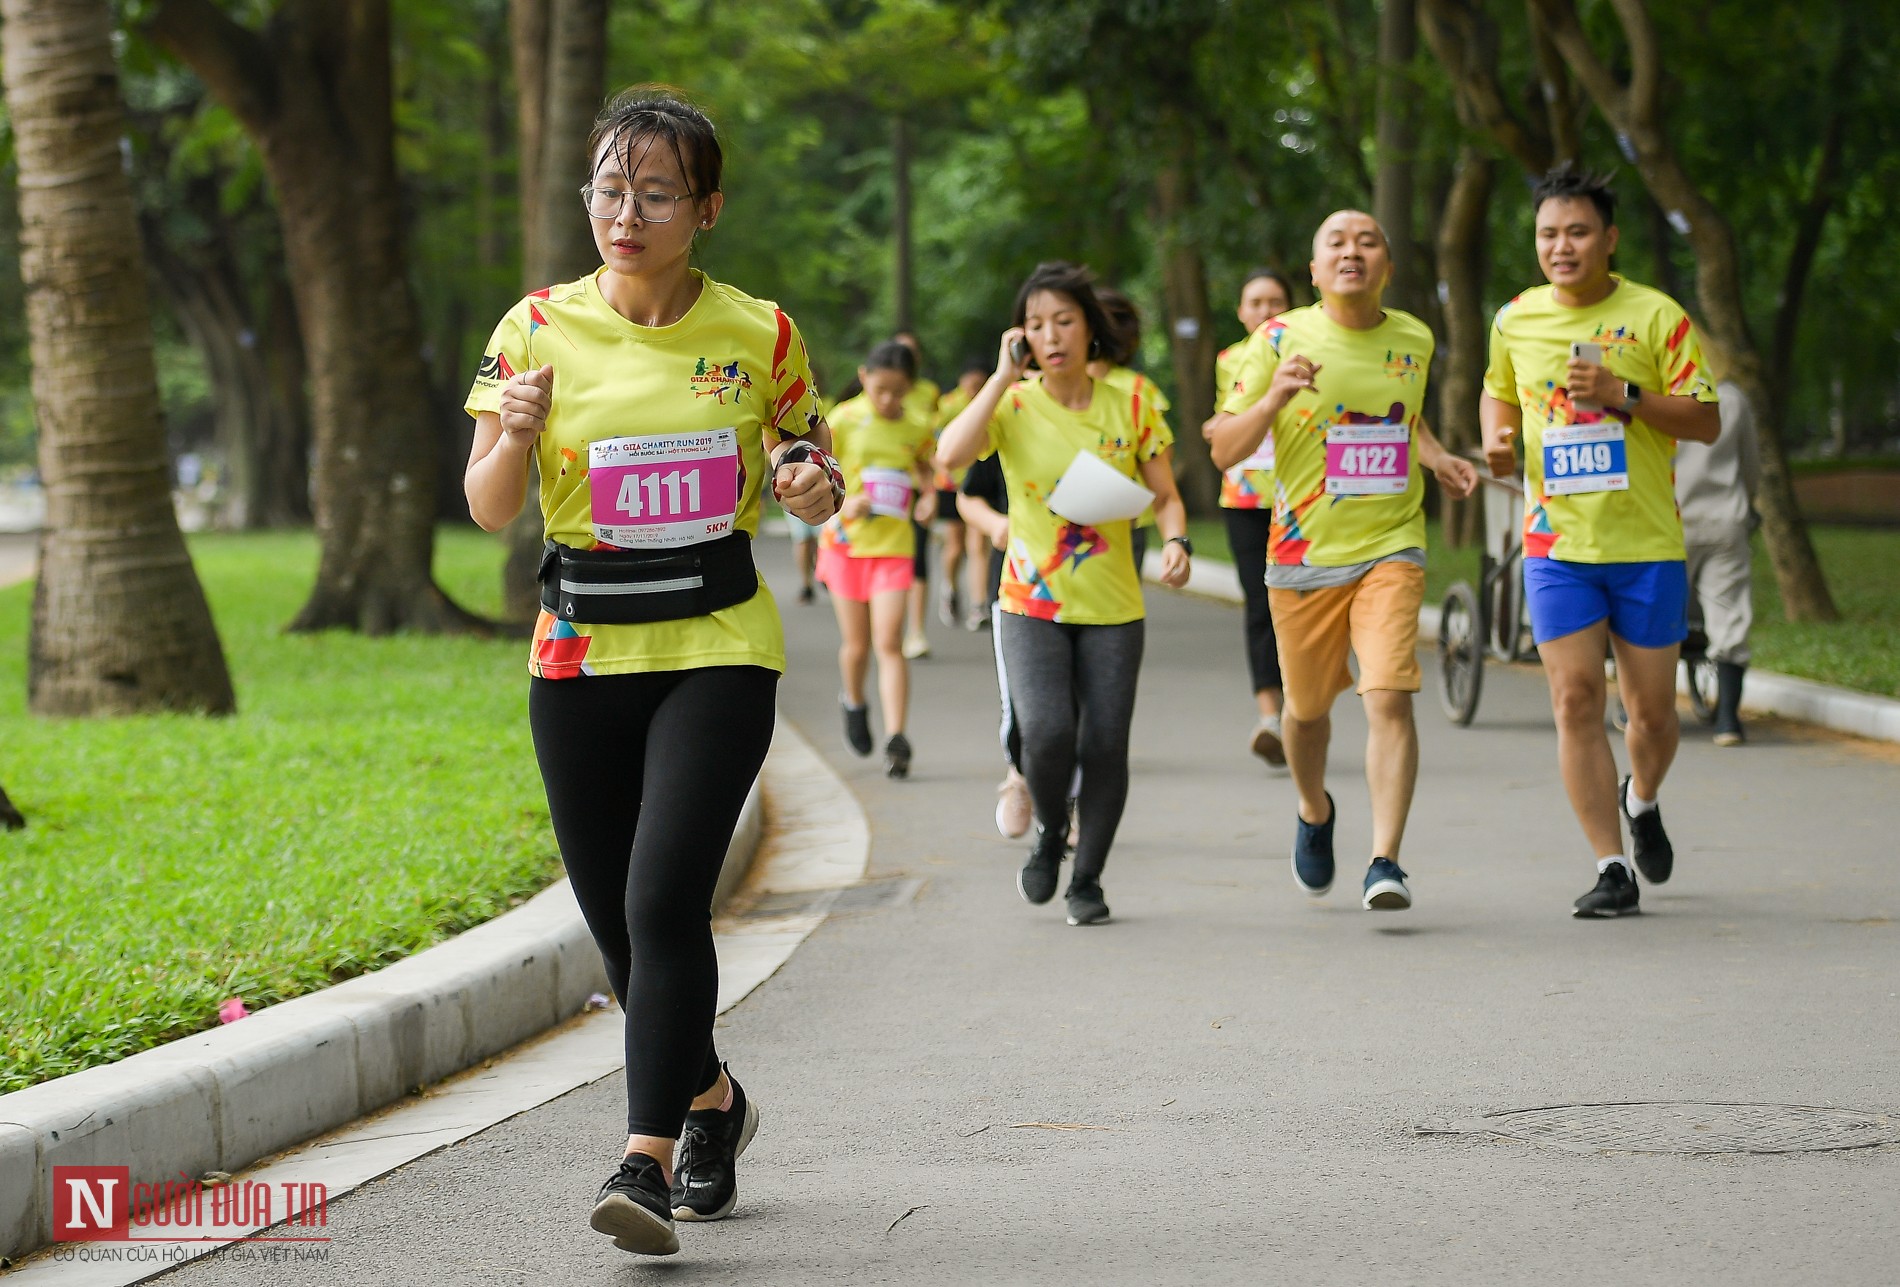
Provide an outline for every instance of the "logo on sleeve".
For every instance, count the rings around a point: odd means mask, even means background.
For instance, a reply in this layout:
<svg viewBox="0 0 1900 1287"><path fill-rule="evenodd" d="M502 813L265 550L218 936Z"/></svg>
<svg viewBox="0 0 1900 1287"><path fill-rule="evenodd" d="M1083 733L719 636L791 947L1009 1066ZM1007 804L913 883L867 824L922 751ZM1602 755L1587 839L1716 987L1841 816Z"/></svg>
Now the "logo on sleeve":
<svg viewBox="0 0 1900 1287"><path fill-rule="evenodd" d="M721 405L737 401L740 396L751 390L754 382L736 361L724 364L702 357L697 362L695 372L689 380L695 399L711 396Z"/></svg>
<svg viewBox="0 0 1900 1287"><path fill-rule="evenodd" d="M478 366L477 379L494 383L501 383L513 378L515 372L503 353L498 352L492 355L485 356Z"/></svg>

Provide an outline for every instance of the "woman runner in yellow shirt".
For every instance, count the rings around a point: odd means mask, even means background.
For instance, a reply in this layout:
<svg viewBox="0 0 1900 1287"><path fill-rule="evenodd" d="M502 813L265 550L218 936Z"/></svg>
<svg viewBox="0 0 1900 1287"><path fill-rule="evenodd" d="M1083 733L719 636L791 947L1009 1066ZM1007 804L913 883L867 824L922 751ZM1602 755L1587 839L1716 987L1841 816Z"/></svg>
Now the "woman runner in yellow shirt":
<svg viewBox="0 0 1900 1287"><path fill-rule="evenodd" d="M718 974L708 906L744 800L771 742L776 684L785 664L780 619L750 553L767 481L787 511L811 524L830 519L844 491L800 336L785 313L691 269L693 240L722 214L721 149L710 120L672 92L645 86L616 96L595 123L583 198L603 267L584 278L535 292L512 308L494 333L466 404L478 424L464 483L472 517L497 531L522 509L530 453L537 459L548 549L542 565L543 602L530 657L529 715L553 827L573 889L625 1014L628 1132L623 1162L598 1192L589 1223L626 1251L659 1255L678 1251L674 1221L723 1219L737 1199L733 1164L757 1131L758 1110L720 1062L712 1037Z"/></svg>
<svg viewBox="0 0 1900 1287"><path fill-rule="evenodd" d="M1091 378L1085 364L1098 353L1108 326L1087 269L1056 261L1042 265L1024 282L991 379L939 437L938 464L959 470L994 452L1002 463L1008 489L1010 532L997 629L1010 700L1022 733L1023 765L1039 829L1036 845L1018 876L1018 892L1033 905L1053 898L1066 848L1069 786L1076 767L1082 768L1075 864L1066 899L1070 924L1096 924L1110 917L1100 881L1128 792L1128 740L1144 638L1142 590L1131 555L1129 520L1076 523L1050 509L1051 494L1079 457L1091 456L1152 491L1158 524L1166 538L1163 579L1176 587L1187 580L1191 549L1170 463L1171 435L1149 401ZM1021 379L1032 360L1040 378Z"/></svg>
<svg viewBox="0 0 1900 1287"><path fill-rule="evenodd" d="M908 663L902 646L908 596L916 577L914 556L938 504L931 467L935 427L907 403L916 370L913 350L893 339L875 347L857 373L864 393L836 407L829 418L848 493L840 514L821 532L818 576L830 592L841 635L839 658L846 742L857 755L868 756L873 748L864 686L870 657L875 650L886 737L886 773L897 780L907 777L913 750L905 734L908 697Z"/></svg>

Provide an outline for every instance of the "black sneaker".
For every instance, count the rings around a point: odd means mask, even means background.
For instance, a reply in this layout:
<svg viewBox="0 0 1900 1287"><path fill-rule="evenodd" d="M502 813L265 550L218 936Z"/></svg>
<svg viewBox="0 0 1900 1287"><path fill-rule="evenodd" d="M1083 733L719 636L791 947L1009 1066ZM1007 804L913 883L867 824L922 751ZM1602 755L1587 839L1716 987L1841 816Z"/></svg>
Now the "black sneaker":
<svg viewBox="0 0 1900 1287"><path fill-rule="evenodd" d="M1298 886L1310 895L1321 896L1328 892L1333 881L1335 872L1333 833L1337 812L1332 797L1327 793L1329 816L1323 824L1312 824L1299 817L1296 808L1296 836L1292 857L1292 867Z"/></svg>
<svg viewBox="0 0 1900 1287"><path fill-rule="evenodd" d="M760 1112L733 1078L733 1106L726 1110L697 1110L688 1113L680 1144L671 1196L673 1218L682 1221L715 1221L729 1216L737 1201L735 1160L743 1154L757 1132Z"/></svg>
<svg viewBox="0 0 1900 1287"><path fill-rule="evenodd" d="M1634 878L1621 862L1610 863L1601 873L1597 883L1592 890L1575 901L1573 915L1578 918L1603 918L1639 914L1639 889Z"/></svg>
<svg viewBox="0 0 1900 1287"><path fill-rule="evenodd" d="M671 1255L680 1251L672 1215L673 1203L661 1164L643 1153L627 1155L614 1175L602 1186L588 1224L596 1231L613 1237L616 1248L643 1255Z"/></svg>
<svg viewBox="0 0 1900 1287"><path fill-rule="evenodd" d="M897 780L907 779L912 756L912 748L906 737L902 733L892 734L885 748L885 761L887 777Z"/></svg>
<svg viewBox="0 0 1900 1287"><path fill-rule="evenodd" d="M798 603L805 605L811 605L815 600L815 589L808 585L801 588L798 595Z"/></svg>
<svg viewBox="0 0 1900 1287"><path fill-rule="evenodd" d="M868 757L872 752L874 745L869 725L868 705L854 707L841 699L845 731L845 739L850 749L860 757Z"/></svg>
<svg viewBox="0 0 1900 1287"><path fill-rule="evenodd" d="M1098 879L1078 877L1072 880L1066 895L1068 925L1083 926L1105 923L1110 919L1110 910L1103 897Z"/></svg>
<svg viewBox="0 0 1900 1287"><path fill-rule="evenodd" d="M1019 871L1017 884L1021 896L1032 905L1046 904L1053 897L1058 883L1060 866L1066 850L1060 833L1053 837L1046 831L1042 831L1026 863Z"/></svg>
<svg viewBox="0 0 1900 1287"><path fill-rule="evenodd" d="M1629 824L1635 866L1644 879L1653 885L1668 882L1673 870L1673 847L1664 829L1659 806L1639 815L1630 815L1627 801L1633 778L1625 777L1619 790L1619 804Z"/></svg>

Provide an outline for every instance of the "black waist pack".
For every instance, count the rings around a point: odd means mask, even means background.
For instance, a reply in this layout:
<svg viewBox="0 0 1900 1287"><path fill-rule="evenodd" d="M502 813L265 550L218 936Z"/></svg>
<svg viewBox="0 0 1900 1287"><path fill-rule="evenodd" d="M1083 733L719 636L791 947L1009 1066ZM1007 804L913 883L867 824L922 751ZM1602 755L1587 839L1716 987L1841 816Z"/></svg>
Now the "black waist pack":
<svg viewBox="0 0 1900 1287"><path fill-rule="evenodd" d="M755 595L759 586L748 534L736 532L716 540L670 550L583 550L549 540L539 570L542 606L562 621L589 624L639 624L699 617L745 602Z"/></svg>

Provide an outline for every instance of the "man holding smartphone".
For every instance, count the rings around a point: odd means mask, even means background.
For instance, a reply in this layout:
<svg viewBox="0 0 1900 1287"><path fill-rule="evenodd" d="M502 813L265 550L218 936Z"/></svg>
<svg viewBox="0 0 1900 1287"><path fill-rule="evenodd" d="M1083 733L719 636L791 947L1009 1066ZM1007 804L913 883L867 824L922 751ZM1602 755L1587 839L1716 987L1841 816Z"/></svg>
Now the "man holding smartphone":
<svg viewBox="0 0 1900 1287"><path fill-rule="evenodd" d="M1526 493L1524 572L1533 633L1549 681L1558 730L1560 767L1569 799L1598 860L1598 883L1573 905L1577 917L1613 917L1639 912L1639 889L1623 852L1619 809L1629 822L1636 871L1653 884L1669 879L1674 857L1656 799L1677 749L1676 672L1687 621L1686 547L1671 480L1676 441L1714 442L1721 430L1714 385L1706 373L1694 328L1676 300L1609 270L1617 242L1613 194L1606 181L1565 167L1547 174L1534 191L1536 250L1549 285L1528 290L1501 308L1493 325L1481 411L1487 460L1499 477L1516 470L1514 439L1523 434ZM1615 656L1620 694L1630 717L1625 738L1632 772L1620 782L1604 722L1606 649Z"/></svg>

